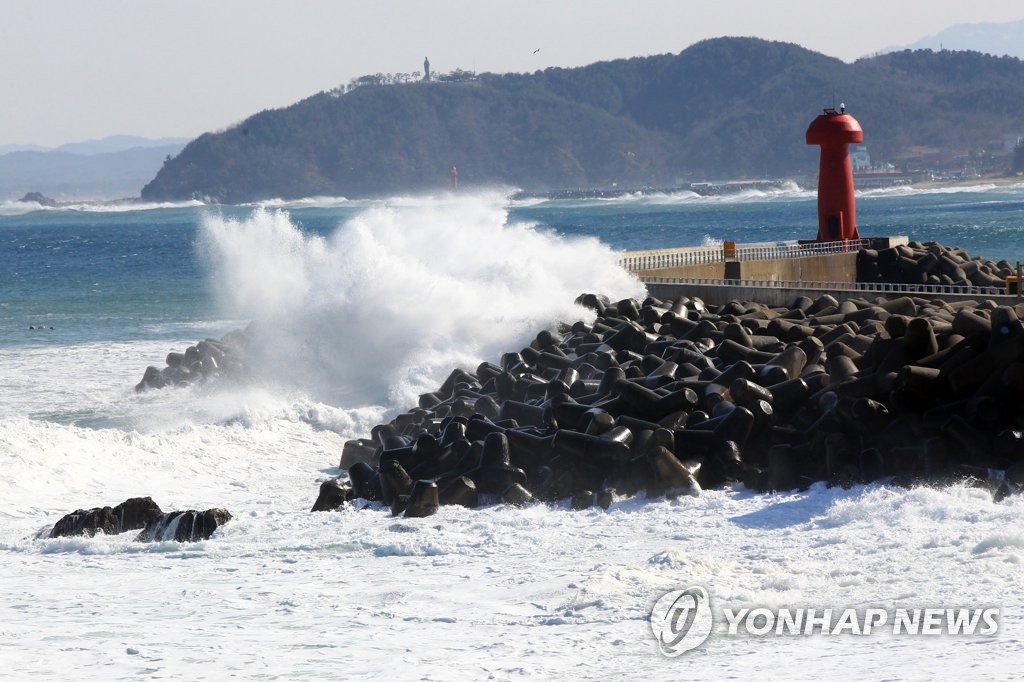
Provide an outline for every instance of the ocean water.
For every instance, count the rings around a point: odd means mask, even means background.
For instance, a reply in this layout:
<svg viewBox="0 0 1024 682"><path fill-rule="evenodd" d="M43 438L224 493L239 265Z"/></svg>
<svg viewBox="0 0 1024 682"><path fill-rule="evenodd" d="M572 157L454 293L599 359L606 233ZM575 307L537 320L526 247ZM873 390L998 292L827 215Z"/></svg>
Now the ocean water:
<svg viewBox="0 0 1024 682"><path fill-rule="evenodd" d="M561 507L446 509L427 519L396 519L376 508L310 514L320 481L335 475L343 443L409 407L457 366L470 367L520 348L541 329L588 316L571 301L582 291L601 291L614 298L643 295L643 286L616 266L619 250L814 237L814 195L795 189L708 199L687 194L590 201L509 201L502 192L364 201L324 198L241 206L163 205L77 206L55 211L11 201L0 207L0 678L99 679L299 678L324 679L748 678L847 677L935 680L956 671L971 678L1014 679L1024 658L1024 499L992 500L971 488L903 490L880 485L759 496L739 486L680 500L619 499L608 511L571 512ZM721 608L850 608L999 607L1001 628L995 635L729 635L718 628L701 647L676 659L661 656L647 616L662 593L695 585L706 587L721 627ZM863 192L857 207L861 233L937 240L997 260L1024 260L1024 184ZM52 540L42 537L64 513L149 494L165 510L224 506L235 516L206 542L136 544L133 535ZM147 365L162 366L165 354L246 325L257 319L265 353L260 380L243 386L201 385L136 394L133 389Z"/></svg>

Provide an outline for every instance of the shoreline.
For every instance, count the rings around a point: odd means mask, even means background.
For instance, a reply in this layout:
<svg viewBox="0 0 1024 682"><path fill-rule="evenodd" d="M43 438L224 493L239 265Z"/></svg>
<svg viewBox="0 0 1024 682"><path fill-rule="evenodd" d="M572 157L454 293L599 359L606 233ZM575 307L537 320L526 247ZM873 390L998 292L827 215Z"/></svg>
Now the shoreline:
<svg viewBox="0 0 1024 682"><path fill-rule="evenodd" d="M959 180L938 180L916 183L911 183L905 186L917 189L939 189L976 186L983 185L992 185L1000 187L1019 185L1024 186L1024 175L1018 176L999 176L974 178Z"/></svg>
<svg viewBox="0 0 1024 682"><path fill-rule="evenodd" d="M703 181L672 187L589 187L536 190L516 190L509 193L508 201L517 201L528 199L563 200L598 199L612 199L633 195L669 195L689 192L702 196L728 196L751 190L773 191L795 186L803 190L814 191L815 185L806 185L794 178L712 181ZM859 186L855 177L855 190L861 192L903 188L923 190L946 189L991 185L998 187L1024 186L1024 175L1009 176L1001 175L959 179L948 179L863 186ZM1 200L8 203L38 204L41 209L72 210L80 206L104 207L109 206L151 206L152 202L145 201L140 197L96 198L57 200L35 192L31 192L21 197ZM281 200L278 196L257 201L230 205L243 206ZM313 196L287 200L299 202L322 198ZM190 203L195 200L183 200L182 204ZM400 192L392 196L406 196Z"/></svg>
<svg viewBox="0 0 1024 682"><path fill-rule="evenodd" d="M761 190L765 191L782 190L792 186L808 191L815 191L815 185L805 185L792 177L783 179L759 180L704 181L673 187L636 187L628 188L610 187L568 188L530 191L520 190L510 194L509 199L513 201L528 199L563 200L598 199L611 199L634 195L678 194L688 192L703 196L728 196L751 190ZM1024 186L1024 175L1014 176L999 175L960 179L948 179L901 183L897 182L859 187L855 178L854 184L857 191L872 191L902 188L925 190L932 189L953 189L967 187L990 185L1001 187L1019 185Z"/></svg>

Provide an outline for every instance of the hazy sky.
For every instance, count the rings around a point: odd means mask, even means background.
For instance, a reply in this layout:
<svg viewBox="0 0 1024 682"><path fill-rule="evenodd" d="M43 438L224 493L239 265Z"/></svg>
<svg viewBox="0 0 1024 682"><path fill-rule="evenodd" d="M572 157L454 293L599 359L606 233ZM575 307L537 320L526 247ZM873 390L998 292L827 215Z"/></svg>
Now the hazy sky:
<svg viewBox="0 0 1024 682"><path fill-rule="evenodd" d="M699 0L405 0L89 0L0 0L0 144L30 143L52 145L121 133L157 137L189 137L229 126L262 109L280 107L370 72L416 72L429 55L433 70L532 71L550 66L577 66L600 60L680 51L700 39L727 35L754 36L791 42L849 61L893 45L905 45L957 23L1002 22L1024 19L1022 0Z"/></svg>

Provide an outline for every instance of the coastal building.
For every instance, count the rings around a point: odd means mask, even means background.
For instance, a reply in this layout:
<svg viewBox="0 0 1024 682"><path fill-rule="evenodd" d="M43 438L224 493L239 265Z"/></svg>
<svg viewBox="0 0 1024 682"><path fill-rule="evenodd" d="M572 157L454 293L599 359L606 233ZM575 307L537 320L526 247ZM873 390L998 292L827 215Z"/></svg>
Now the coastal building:
<svg viewBox="0 0 1024 682"><path fill-rule="evenodd" d="M855 172L862 172L871 169L871 159L866 145L856 145L851 148L850 154L851 166Z"/></svg>

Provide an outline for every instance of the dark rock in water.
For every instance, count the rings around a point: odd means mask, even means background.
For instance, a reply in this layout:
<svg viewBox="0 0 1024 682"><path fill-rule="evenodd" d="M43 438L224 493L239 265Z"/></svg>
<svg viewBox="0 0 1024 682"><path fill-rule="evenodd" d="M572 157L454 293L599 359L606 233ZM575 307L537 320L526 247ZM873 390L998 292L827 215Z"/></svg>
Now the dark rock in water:
<svg viewBox="0 0 1024 682"><path fill-rule="evenodd" d="M589 490L583 490L575 493L572 497L570 503L570 510L578 511L587 509L594 505L594 493Z"/></svg>
<svg viewBox="0 0 1024 682"><path fill-rule="evenodd" d="M135 540L141 542L156 542L165 541L190 542L208 539L217 528L230 520L233 516L224 508L214 508L203 511L190 510L165 513L150 521Z"/></svg>
<svg viewBox="0 0 1024 682"><path fill-rule="evenodd" d="M251 340L253 324L246 329L231 331L220 339L207 339L187 348L184 353L172 352L166 356L164 369L149 365L145 371L143 378L135 387L136 393L149 389L160 389L170 386L180 386L220 377L240 379L250 375L247 353Z"/></svg>
<svg viewBox="0 0 1024 682"><path fill-rule="evenodd" d="M353 494L358 498L362 498L368 501L378 501L383 500L383 496L379 474L373 467L365 462L357 462L348 469L348 475L353 487Z"/></svg>
<svg viewBox="0 0 1024 682"><path fill-rule="evenodd" d="M32 191L25 194L19 201L25 203L33 202L45 207L52 208L59 207L59 202L39 192Z"/></svg>
<svg viewBox="0 0 1024 682"><path fill-rule="evenodd" d="M87 510L77 510L61 518L54 526L49 535L51 538L83 535L91 537L98 533L109 534L119 534L126 531L142 529L151 521L159 517L163 512L149 496L129 499L115 507L94 508Z"/></svg>
<svg viewBox="0 0 1024 682"><path fill-rule="evenodd" d="M359 462L363 462L371 465L376 465L379 460L379 455L377 451L377 445L371 441L367 440L350 440L345 443L339 465L339 468L346 469Z"/></svg>
<svg viewBox="0 0 1024 682"><path fill-rule="evenodd" d="M148 388L153 388L157 389L165 387L169 382L166 376L156 366L148 366L145 371L142 379L139 384L135 387L136 392L140 392ZM176 368L178 365L174 365Z"/></svg>
<svg viewBox="0 0 1024 682"><path fill-rule="evenodd" d="M526 488L519 484L515 483L507 489L500 495L500 499L507 504L515 506L523 506L531 503L535 500L532 495Z"/></svg>
<svg viewBox="0 0 1024 682"><path fill-rule="evenodd" d="M437 483L432 480L417 480L414 484L410 493L403 513L407 517L421 518L435 514L439 506L439 492Z"/></svg>
<svg viewBox="0 0 1024 682"><path fill-rule="evenodd" d="M56 523L49 534L50 538L57 537L81 535L92 536L97 533L114 534L121 532L117 517L114 512L114 508L107 506L106 507L87 509L79 509L64 516ZM157 514L161 513L157 508Z"/></svg>
<svg viewBox="0 0 1024 682"><path fill-rule="evenodd" d="M614 500L614 490L610 488L605 488L596 495L596 504L607 511Z"/></svg>
<svg viewBox="0 0 1024 682"><path fill-rule="evenodd" d="M464 506L470 508L476 508L479 504L479 498L476 486L472 480L465 476L459 476L446 485L440 492L440 496L439 500L440 504L454 504Z"/></svg>
<svg viewBox="0 0 1024 682"><path fill-rule="evenodd" d="M323 482L320 487L320 493L311 510L312 511L332 511L337 509L344 503L352 500L354 495L352 486L350 481L339 478L335 478Z"/></svg>
<svg viewBox="0 0 1024 682"><path fill-rule="evenodd" d="M392 505L397 497L410 494L414 484L413 480L398 461L389 459L381 463L379 470L379 475L382 497L385 504Z"/></svg>

